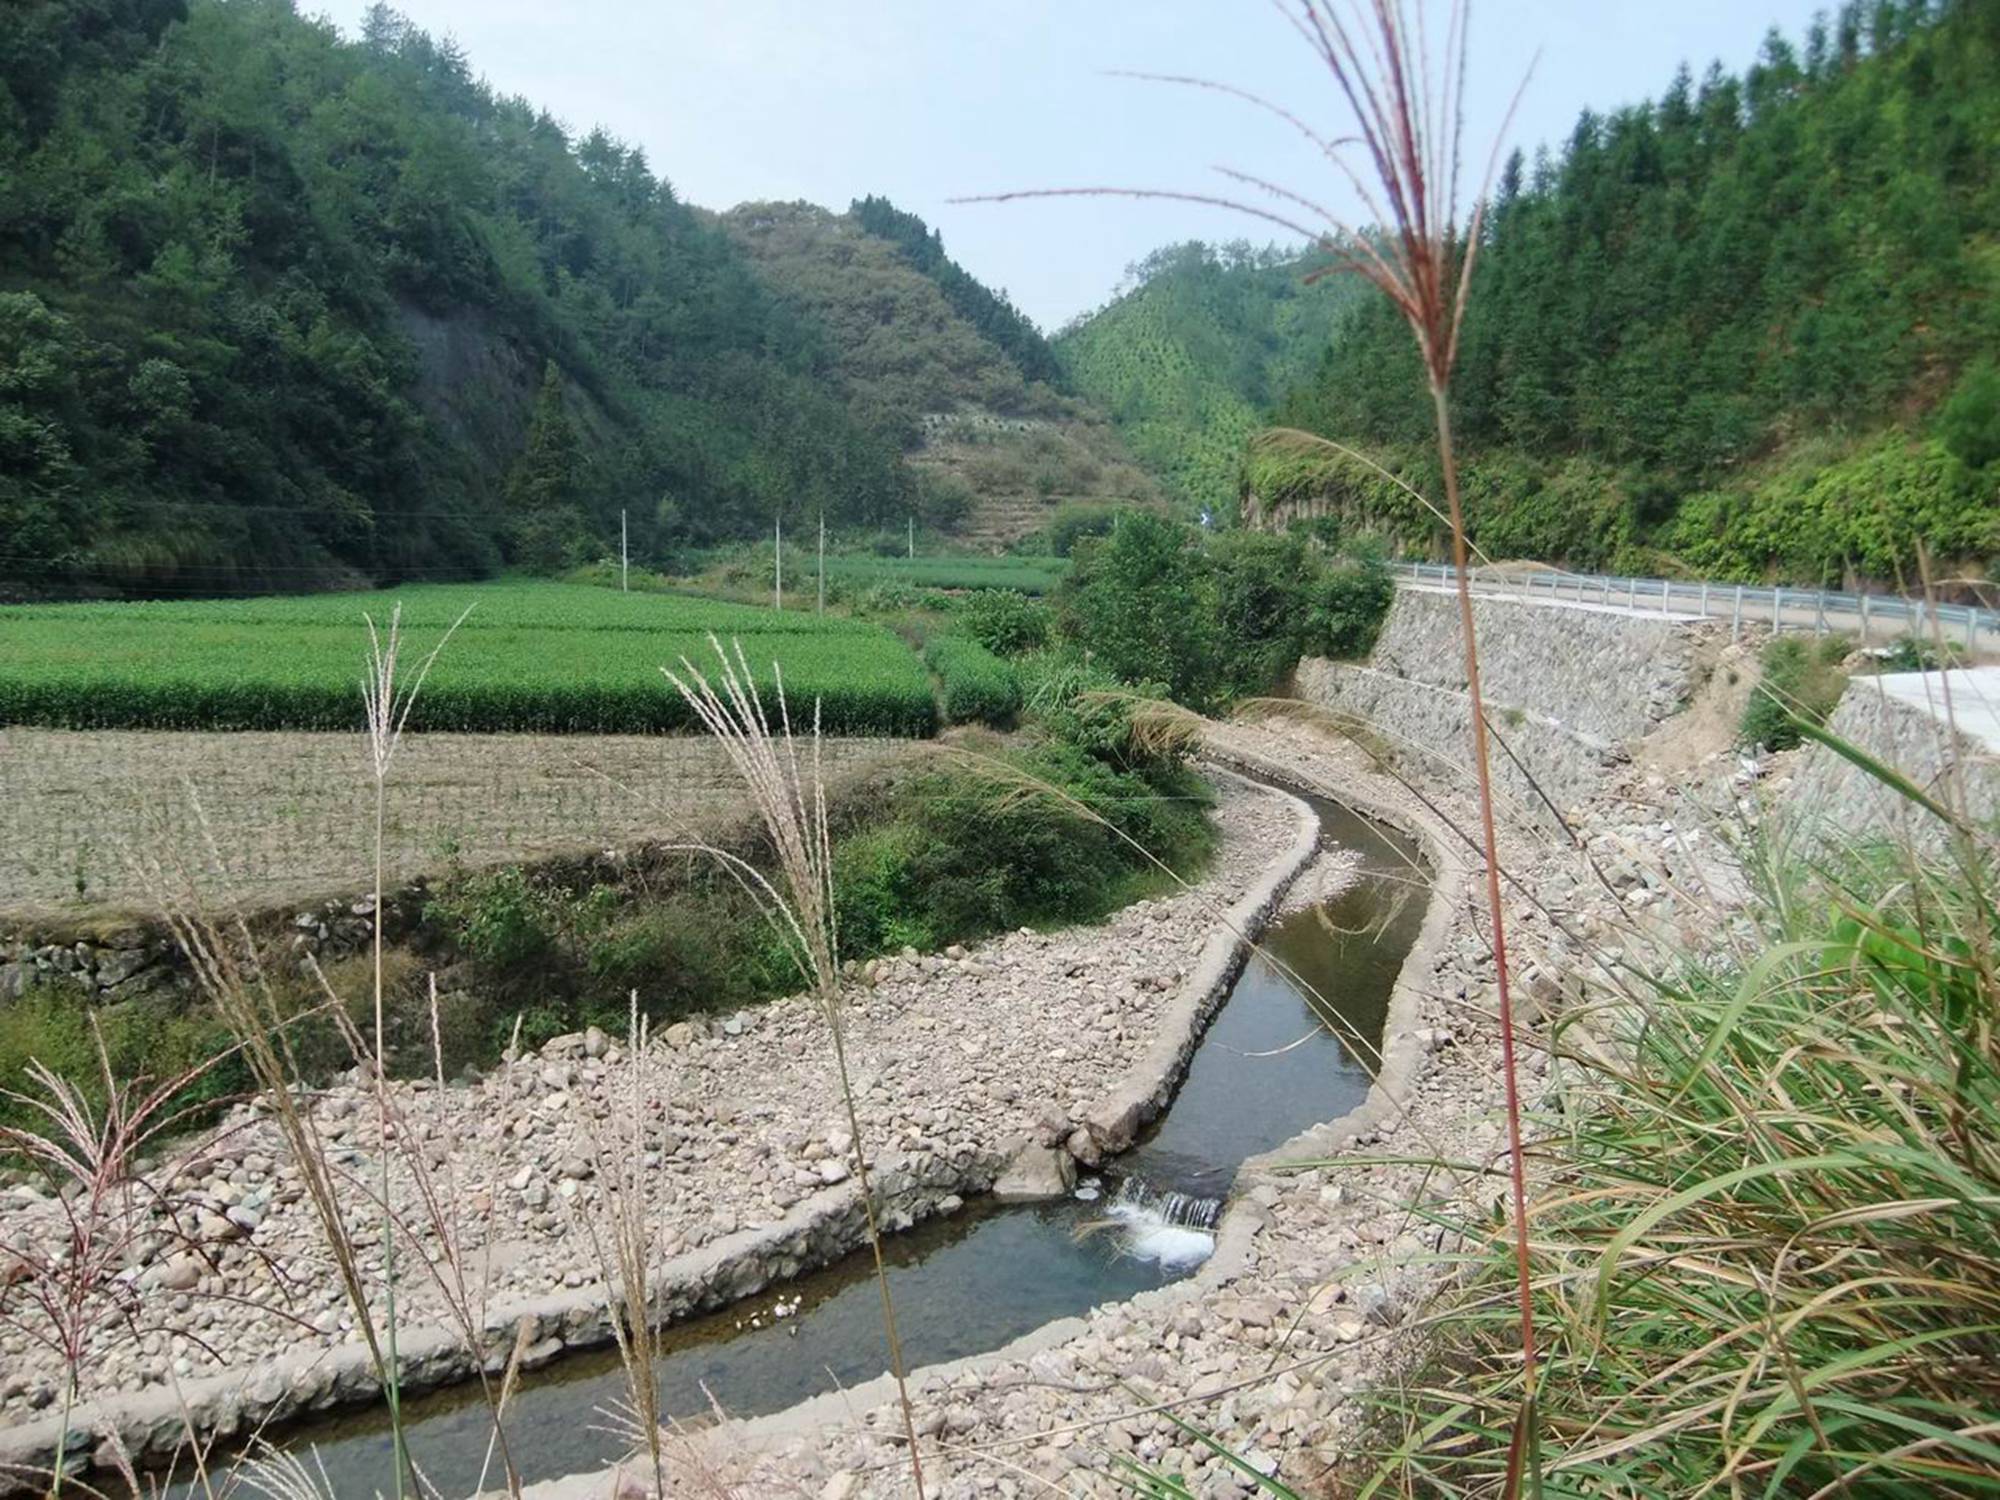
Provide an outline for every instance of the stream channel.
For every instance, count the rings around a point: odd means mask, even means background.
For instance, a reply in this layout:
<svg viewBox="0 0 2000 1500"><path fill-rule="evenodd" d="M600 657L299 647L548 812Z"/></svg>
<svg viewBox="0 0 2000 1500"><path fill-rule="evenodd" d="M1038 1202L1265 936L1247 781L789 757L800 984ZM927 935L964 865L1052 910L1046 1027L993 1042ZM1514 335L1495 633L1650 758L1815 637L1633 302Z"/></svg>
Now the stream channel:
<svg viewBox="0 0 2000 1500"><path fill-rule="evenodd" d="M1051 1202L1003 1205L985 1199L884 1241L897 1317L910 1369L993 1350L1040 1326L1190 1275L1214 1247L1212 1230L1240 1162L1355 1107L1366 1097L1371 1078L1334 1030L1379 1041L1395 979L1423 921L1427 898L1418 848L1408 838L1330 801L1305 797L1321 820L1321 847L1354 849L1360 858L1354 883L1330 901L1284 916L1264 932L1260 944L1324 996L1340 1018L1330 1031L1298 985L1263 953L1252 954L1203 1037L1171 1105L1131 1150L1080 1179L1076 1195ZM758 1416L884 1373L887 1361L871 1258L865 1248L826 1268L665 1331L658 1375L663 1411L670 1416L704 1418L713 1400L732 1417ZM525 1483L598 1468L629 1448L612 1416L626 1396L615 1348L564 1357L526 1378L507 1412L508 1442ZM405 1402L405 1426L413 1460L442 1495L465 1495L502 1484L497 1457L489 1459L489 1415L474 1386L448 1387ZM374 1407L297 1425L278 1437L283 1447L315 1449L335 1495L391 1493L391 1440L385 1411Z"/></svg>

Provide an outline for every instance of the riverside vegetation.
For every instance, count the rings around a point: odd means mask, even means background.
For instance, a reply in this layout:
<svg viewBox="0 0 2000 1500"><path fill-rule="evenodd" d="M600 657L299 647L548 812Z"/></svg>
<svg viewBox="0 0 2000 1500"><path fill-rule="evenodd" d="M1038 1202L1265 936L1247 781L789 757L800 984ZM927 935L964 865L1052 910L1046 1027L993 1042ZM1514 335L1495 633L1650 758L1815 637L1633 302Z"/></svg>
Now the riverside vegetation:
<svg viewBox="0 0 2000 1500"><path fill-rule="evenodd" d="M1770 654L1766 744L1787 729L1855 762L1936 826L1935 842L1849 847L1780 840L1785 761L1711 759L1722 785L1678 793L1637 769L1578 820L1501 829L1478 714L1471 758L1444 788L1400 787L1475 858L1487 900L1454 910L1426 1044L1479 1076L1465 1095L1421 1099L1391 1163L1339 1156L1263 1192L1275 1238L1302 1258L1279 1303L1219 1299L1220 1328L1107 1315L1089 1355L1030 1364L1002 1396L1063 1440L1050 1457L1065 1478L1078 1431L1100 1430L1128 1489L1189 1497L1224 1481L1282 1497L1330 1488L1434 1497L1599 1494L1993 1495L2000 1487L1993 1428L2000 1263L2000 980L1992 896L2000 843L1951 782L1920 788L1798 712L1832 690L1813 647ZM869 1169L841 1040L839 933L886 947L1157 872L1119 832L1119 818L1198 857L1204 835L1180 761L1188 714L1134 702L1135 685L1207 709L1269 681L1296 652L1367 642L1385 581L1365 557L1330 557L1303 538L1209 539L1156 518L1130 517L1078 545L1052 604L1000 597L964 611L959 632L1011 669L1042 744L1012 766L968 758L886 827L844 824L815 781L773 757L765 716L697 714L725 740L740 733L768 848L693 841L675 853L723 871L768 964L805 977L837 1058L848 1128L814 1145ZM397 994L380 922L363 968L288 990L256 970L232 933L176 900L174 916L240 1051L145 1086L117 1077L105 1050L77 1048L83 1079L30 1069L6 1140L60 1191L34 1199L64 1230L11 1249L2 1308L53 1350L67 1412L106 1305L131 1307L126 1265L155 1224L131 1186L222 1066L247 1069L285 1142L332 1262L326 1315L349 1318L397 1412L396 1316L364 1287L422 1276L482 1350L482 1310L423 1132L386 1076L398 1040L414 1042L443 1093L443 1007ZM1334 237L1420 336L1452 543L1461 558L1482 501L1476 461L1461 489L1450 428L1461 325L1474 403L1473 257L1501 247L1414 180L1457 131L1384 98L1457 100L1461 52L1431 81L1399 7L1383 6L1372 59L1335 26L1317 46L1407 214L1385 237ZM1816 100L1846 98L1851 130L1992 98L1955 73L1991 57L1985 9L1965 4L1841 14L1828 62L1809 63L1745 122L1722 88L1711 126L1772 142ZM635 1061L586 1161L601 1286L619 1303L633 1439L656 1496L672 1466L695 1485L727 1490L713 1456L662 1431L649 1361L645 1075ZM630 908L523 872L515 886L459 883L439 907L468 963L488 938L586 970ZM1371 1221L1422 1309L1384 1300L1280 1371L1273 1360L1313 1317L1350 1184L1394 1189ZM304 1108L299 1024L326 1027L345 1059L382 1175L345 1215L337 1158ZM896 1491L987 1419L956 1405L920 1437L906 1390L881 1465L832 1480ZM371 677L368 722L377 849L411 689L392 632ZM1174 1376L1170 1353L1239 1336L1254 1370L1159 1405L1132 1392ZM263 1221L263 1190L190 1168L185 1188L211 1195L202 1231L235 1242ZM1309 1384L1314 1369L1348 1370L1358 1343L1389 1345L1359 1424ZM516 1489L502 1418L533 1329L479 1373L503 1483ZM1971 467L1988 385L1965 374L1939 433ZM599 1076L646 1054L647 1021L628 994L625 1039L572 1038ZM1351 777L1381 746L1350 725L1337 759L1298 736L1267 741ZM392 1154L417 1188L400 1208L431 1227L439 1252L396 1270L411 1241L388 1182ZM1603 863L1650 800L1656 869L1626 872ZM1516 1016L1508 974L1525 936L1565 960L1554 978L1523 967L1514 980L1546 1013ZM987 819L1018 814L1028 870L995 869ZM1726 436L1729 401L1658 408ZM289 1494L314 1486L304 1462L278 1460ZM1466 604L1466 679L1477 703L1479 657ZM1863 109L1891 81L1909 109ZM1479 1114L1440 1131L1431 1104ZM1839 307L1763 288L1784 309ZM1063 1411L1022 1405L1055 1381ZM1019 1434L986 1443L974 1461L1012 1451ZM1076 860L1078 825L1106 858ZM203 1279L176 1256L161 1273Z"/></svg>

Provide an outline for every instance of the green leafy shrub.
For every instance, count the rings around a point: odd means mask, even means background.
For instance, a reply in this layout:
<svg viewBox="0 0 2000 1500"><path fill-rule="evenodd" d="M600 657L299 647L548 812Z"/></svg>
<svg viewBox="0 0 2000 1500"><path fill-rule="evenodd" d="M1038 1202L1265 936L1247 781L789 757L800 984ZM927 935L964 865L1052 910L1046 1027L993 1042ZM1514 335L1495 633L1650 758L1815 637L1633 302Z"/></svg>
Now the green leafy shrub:
<svg viewBox="0 0 2000 1500"><path fill-rule="evenodd" d="M952 474L922 470L918 477L918 517L925 527L948 533L960 530L975 508L977 497L970 486Z"/></svg>
<svg viewBox="0 0 2000 1500"><path fill-rule="evenodd" d="M945 718L952 723L983 723L1002 728L1011 723L1020 706L1020 684L1013 668L977 641L963 636L945 635L932 638L925 648L924 661L940 678Z"/></svg>
<svg viewBox="0 0 2000 1500"><path fill-rule="evenodd" d="M1072 556L1076 543L1086 538L1109 536L1119 523L1120 509L1111 506L1075 504L1059 507L1043 530L1048 552L1054 557L1065 558Z"/></svg>
<svg viewBox="0 0 2000 1500"><path fill-rule="evenodd" d="M1123 837L1185 874L1196 867L1212 847L1204 791L1189 772L1150 776L1116 768L1072 745L1050 744L1009 757L1007 772L951 767L916 779L907 789L894 823L843 843L836 857L836 891L843 942L853 957L910 945L922 947L1019 927L1102 917L1156 877L1153 868ZM1103 822L1077 812L1078 803Z"/></svg>
<svg viewBox="0 0 2000 1500"><path fill-rule="evenodd" d="M1283 680L1303 655L1355 656L1366 653L1394 595L1387 566L1371 551L1336 557L1307 546L1302 538L1235 531L1212 537L1157 516L1131 516L1114 535L1082 543L1057 601L1063 635L1116 678L1162 683L1173 699L1202 711L1231 698L1267 692Z"/></svg>
<svg viewBox="0 0 2000 1500"><path fill-rule="evenodd" d="M957 629L998 655L1014 656L1046 646L1052 627L1052 615L1046 606L1013 589L989 589L970 595L957 606Z"/></svg>
<svg viewBox="0 0 2000 1500"><path fill-rule="evenodd" d="M1313 587L1303 653L1351 660L1363 657L1372 649L1394 597L1395 583L1379 551L1371 550L1336 561L1322 569Z"/></svg>
<svg viewBox="0 0 2000 1500"><path fill-rule="evenodd" d="M1968 369L1939 414L1938 434L1946 450L1969 469L1980 470L2000 460L2000 366L1986 359Z"/></svg>
<svg viewBox="0 0 2000 1500"><path fill-rule="evenodd" d="M1113 534L1080 542L1057 600L1064 633L1118 678L1128 681L1155 680L1166 684L1173 698L1197 708L1209 706L1218 690L1220 641L1212 582L1192 530L1153 514L1135 513L1125 518Z"/></svg>
<svg viewBox="0 0 2000 1500"><path fill-rule="evenodd" d="M1745 708L1738 735L1744 744L1778 750L1797 747L1801 738L1793 716L1815 725L1824 723L1838 701L1846 679L1838 667L1849 646L1844 638L1829 636L1814 641L1795 636L1780 636L1767 643L1761 655L1762 680Z"/></svg>
<svg viewBox="0 0 2000 1500"><path fill-rule="evenodd" d="M151 996L96 1010L94 998L69 982L33 986L20 998L0 1007L0 1088L30 1093L24 1069L35 1060L78 1087L95 1109L105 1104L103 1071L91 1025L95 1018L115 1077L144 1086L168 1082L220 1057L224 1058L177 1094L174 1107L191 1111L190 1125L209 1117L212 1107L249 1089L249 1071L230 1052L234 1043L222 1021L205 1010ZM0 1097L0 1126L42 1130L49 1122L14 1100Z"/></svg>

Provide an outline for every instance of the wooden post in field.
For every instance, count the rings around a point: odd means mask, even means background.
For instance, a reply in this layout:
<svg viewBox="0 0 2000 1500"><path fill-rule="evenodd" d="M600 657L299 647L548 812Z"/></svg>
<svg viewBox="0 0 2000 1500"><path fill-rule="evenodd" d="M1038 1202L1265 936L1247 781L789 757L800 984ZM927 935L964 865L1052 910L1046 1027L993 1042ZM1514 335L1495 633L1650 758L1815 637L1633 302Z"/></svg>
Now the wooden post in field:
<svg viewBox="0 0 2000 1500"><path fill-rule="evenodd" d="M825 550L826 532L823 511L819 521L818 552L818 613L823 617L825 610L826 595L825 584Z"/></svg>
<svg viewBox="0 0 2000 1500"><path fill-rule="evenodd" d="M781 516L774 520L774 609L782 611L782 521Z"/></svg>
<svg viewBox="0 0 2000 1500"><path fill-rule="evenodd" d="M627 517L626 511L621 507L621 591L629 591L629 563Z"/></svg>

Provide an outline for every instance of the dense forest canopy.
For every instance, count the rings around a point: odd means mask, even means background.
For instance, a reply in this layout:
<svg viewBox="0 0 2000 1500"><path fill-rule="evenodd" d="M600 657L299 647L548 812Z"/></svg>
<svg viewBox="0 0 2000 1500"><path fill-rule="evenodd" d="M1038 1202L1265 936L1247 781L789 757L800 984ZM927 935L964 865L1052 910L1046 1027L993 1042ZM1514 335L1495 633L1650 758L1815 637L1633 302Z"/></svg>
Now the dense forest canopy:
<svg viewBox="0 0 2000 1500"><path fill-rule="evenodd" d="M680 200L641 153L597 131L578 137L523 99L500 97L475 77L465 56L377 5L354 42L282 0L28 0L10 5L0 75L0 580L11 590L223 591L478 573L509 562L554 567L615 542L623 509L642 557L665 555L681 544L764 531L779 512L851 526L901 525L918 503L918 478L902 460L912 414L862 401L839 380L839 350L826 329L769 286L727 230ZM946 259L935 237L882 200L868 200L881 233L965 314L935 337L999 343L998 361L1048 362L1033 326Z"/></svg>
<svg viewBox="0 0 2000 1500"><path fill-rule="evenodd" d="M1486 550L1594 566L1800 580L1914 577L1918 538L1937 556L1977 567L1999 549L2000 382L1991 370L2000 330L2000 4L1993 0L1851 2L1795 45L1774 31L1745 75L1679 72L1659 100L1606 115L1586 112L1561 150L1508 160L1491 196L1455 392L1455 424L1471 458L1471 520ZM1408 333L1378 295L1369 295L1328 352L1316 376L1281 404L1277 419L1375 449L1425 487L1430 418ZM1432 538L1431 518L1350 470L1288 458L1252 465L1259 503L1332 490L1358 519L1391 524L1412 542Z"/></svg>
<svg viewBox="0 0 2000 1500"><path fill-rule="evenodd" d="M1221 518L1235 513L1244 442L1288 389L1311 375L1359 288L1347 277L1307 279L1316 263L1291 252L1236 243L1214 245L1193 241L1161 248L1128 270L1129 285L1105 307L1073 323L1058 338L1055 352L1075 392L1107 409L1131 450L1191 506Z"/></svg>

